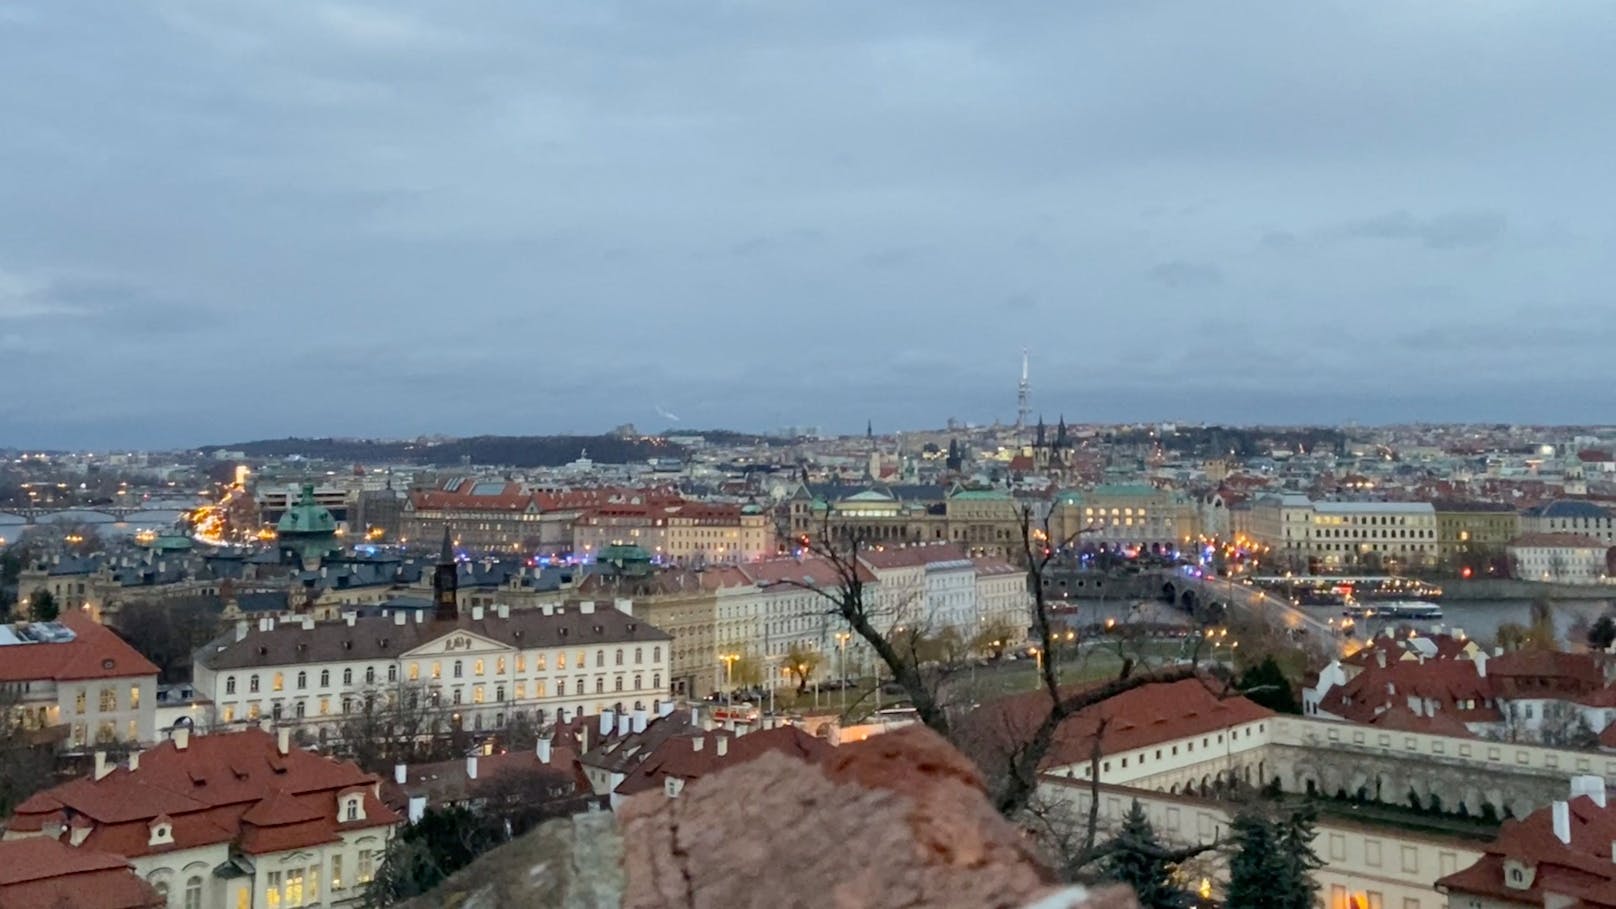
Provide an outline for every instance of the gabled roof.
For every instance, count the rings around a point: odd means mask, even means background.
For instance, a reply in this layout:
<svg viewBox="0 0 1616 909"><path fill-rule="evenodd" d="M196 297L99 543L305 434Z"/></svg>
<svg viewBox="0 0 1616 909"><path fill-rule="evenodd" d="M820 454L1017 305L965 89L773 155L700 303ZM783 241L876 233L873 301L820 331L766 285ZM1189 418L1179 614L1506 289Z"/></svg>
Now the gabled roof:
<svg viewBox="0 0 1616 909"><path fill-rule="evenodd" d="M628 795L663 788L666 778L673 777L688 783L727 767L746 762L770 752L797 758L807 763L821 763L835 751L832 746L794 726L788 725L741 734L720 730L668 738L651 750L614 790L617 794ZM721 739L725 754L719 754Z"/></svg>
<svg viewBox="0 0 1616 909"><path fill-rule="evenodd" d="M1568 800L1570 843L1563 843L1553 832L1553 808L1543 808L1519 820L1507 820L1501 825L1497 838L1485 847L1484 856L1471 866L1437 880L1437 886L1456 894L1488 895L1504 903L1540 906L1556 905L1577 909L1616 907L1616 862L1612 861L1612 844L1616 842L1616 809L1598 806L1591 797L1584 795ZM1509 861L1519 862L1534 871L1530 887L1511 887L1507 881L1505 864ZM1550 893L1559 899L1550 901Z"/></svg>
<svg viewBox="0 0 1616 909"><path fill-rule="evenodd" d="M0 682L19 682L37 680L69 681L132 678L158 675L158 668L109 629L77 610L70 610L60 615L59 622L72 632L72 640L59 642L17 643L0 646Z"/></svg>
<svg viewBox="0 0 1616 909"><path fill-rule="evenodd" d="M155 909L166 906L166 902L151 885L135 874L128 860L121 856L82 847L74 847L60 841L41 836L0 842L0 907L7 909L58 909L69 906L79 909Z"/></svg>

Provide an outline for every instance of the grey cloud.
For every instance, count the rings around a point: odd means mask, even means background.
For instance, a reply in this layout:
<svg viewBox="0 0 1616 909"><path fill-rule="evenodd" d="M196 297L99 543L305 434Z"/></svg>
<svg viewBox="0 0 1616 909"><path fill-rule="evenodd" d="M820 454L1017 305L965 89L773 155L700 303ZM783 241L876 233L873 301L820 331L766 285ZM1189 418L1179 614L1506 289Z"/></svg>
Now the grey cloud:
<svg viewBox="0 0 1616 909"><path fill-rule="evenodd" d="M1170 261L1157 264L1149 269L1148 274L1153 280L1172 288L1194 289L1211 287L1221 284L1223 280L1222 270L1211 264L1183 261Z"/></svg>
<svg viewBox="0 0 1616 909"><path fill-rule="evenodd" d="M1408 240L1431 249L1444 250L1493 246L1504 238L1508 229L1508 219L1502 212L1481 210L1449 212L1427 217L1420 217L1400 210L1346 223L1321 232L1320 237L1327 240Z"/></svg>
<svg viewBox="0 0 1616 909"><path fill-rule="evenodd" d="M1032 343L1036 408L1092 418L1327 419L1406 416L1405 399L1495 419L1596 411L1597 401L1547 392L1602 382L1587 312L1519 311L1524 300L1602 300L1615 233L1616 182L1607 177L1616 21L1597 4L1520 4L1488 12L1363 5L1102 2L1045 7L903 0L790 5L695 0L685 5L484 1L473 14L420 0L264 4L225 0L99 5L94 16L52 0L11 0L0 14L0 85L0 146L0 334L29 405L3 420L15 443L151 445L280 434L583 430L648 419L650 399L689 419L743 426L813 423L846 430L1013 417L1020 348ZM237 375L264 377L266 392L197 426L194 407L156 403L126 376L132 337L152 364L228 355ZM1530 332L1535 357L1565 375L1453 369ZM1340 338L1343 321L1363 325L1364 339L1297 376L1297 341ZM75 368L45 384L13 365L33 351L72 348ZM1210 344L1228 354L1139 371L1145 350ZM853 321L911 353L891 361L847 340ZM1372 377L1395 372L1412 396L1386 401ZM1227 332L1193 334L1214 294ZM1022 312L1068 343L1040 350ZM318 355L289 364L283 336ZM97 419L70 419L77 403L94 398ZM1196 405L1188 415L1183 373L1193 367ZM1096 359L1120 377L1095 379Z"/></svg>

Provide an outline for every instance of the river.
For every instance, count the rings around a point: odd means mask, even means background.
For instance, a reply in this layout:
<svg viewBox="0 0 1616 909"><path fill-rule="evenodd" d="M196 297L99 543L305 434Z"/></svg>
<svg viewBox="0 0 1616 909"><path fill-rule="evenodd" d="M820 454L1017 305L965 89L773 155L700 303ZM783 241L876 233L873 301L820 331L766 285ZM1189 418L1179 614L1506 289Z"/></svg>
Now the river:
<svg viewBox="0 0 1616 909"><path fill-rule="evenodd" d="M20 517L0 513L0 543L16 543L26 535L50 533L57 529L54 525L60 522L93 526L104 537L110 539L124 538L146 530L159 531L172 526L181 518L182 511L174 509L158 509L131 516L134 520L120 522L109 515L92 512L66 512L41 519L39 524L29 525Z"/></svg>

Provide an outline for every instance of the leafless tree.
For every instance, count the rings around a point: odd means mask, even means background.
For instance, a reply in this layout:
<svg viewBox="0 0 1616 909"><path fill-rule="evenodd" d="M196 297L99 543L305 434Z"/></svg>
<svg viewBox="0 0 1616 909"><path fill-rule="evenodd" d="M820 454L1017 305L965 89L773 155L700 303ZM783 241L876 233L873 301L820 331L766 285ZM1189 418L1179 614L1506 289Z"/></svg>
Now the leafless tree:
<svg viewBox="0 0 1616 909"><path fill-rule="evenodd" d="M377 773L390 773L393 765L421 763L450 759L463 751L445 712L432 698L434 690L421 685L408 683L363 693L350 702L351 711L343 717L338 727L334 750L336 754L354 761L363 769Z"/></svg>
<svg viewBox="0 0 1616 909"><path fill-rule="evenodd" d="M0 817L8 816L17 805L52 782L55 766L52 739L48 730L28 721L27 706L22 703L21 693L16 685L0 685Z"/></svg>

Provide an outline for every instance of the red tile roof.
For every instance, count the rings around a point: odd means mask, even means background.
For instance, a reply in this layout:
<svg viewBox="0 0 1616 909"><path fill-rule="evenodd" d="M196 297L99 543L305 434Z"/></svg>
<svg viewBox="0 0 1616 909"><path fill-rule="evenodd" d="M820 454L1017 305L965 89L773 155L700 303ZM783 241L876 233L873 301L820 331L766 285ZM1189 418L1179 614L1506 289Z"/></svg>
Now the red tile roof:
<svg viewBox="0 0 1616 909"><path fill-rule="evenodd" d="M80 611L63 612L59 621L74 633L73 641L58 643L19 643L0 647L0 682L18 682L47 679L58 681L126 678L158 675L158 668L112 631Z"/></svg>
<svg viewBox="0 0 1616 909"><path fill-rule="evenodd" d="M1553 832L1552 808L1540 809L1523 819L1503 822L1496 839L1486 847L1483 857L1470 867L1437 880L1437 885L1453 894L1487 896L1510 904L1590 909L1594 907L1616 907L1616 862L1612 861L1612 844L1616 842L1616 809L1598 806L1590 796L1580 796L1569 800L1570 844L1562 843ZM1524 864L1534 871L1530 887L1511 887L1506 881L1505 862L1511 860Z"/></svg>
<svg viewBox="0 0 1616 909"><path fill-rule="evenodd" d="M76 909L153 909L167 905L155 889L136 875L125 857L78 847L43 837L30 838L0 842L0 907L7 909L59 909L70 906Z"/></svg>
<svg viewBox="0 0 1616 909"><path fill-rule="evenodd" d="M826 559L811 557L802 559L788 558L773 558L747 563L738 567L753 583L761 585L776 585L788 582L795 585L806 585L824 587L836 587L840 582L840 577L835 567ZM866 583L878 580L862 562L856 568L857 575Z"/></svg>
<svg viewBox="0 0 1616 909"><path fill-rule="evenodd" d="M919 567L944 562L969 561L969 557L957 544L946 542L893 547L885 547L863 550L859 555L861 561L877 571Z"/></svg>
<svg viewBox="0 0 1616 909"><path fill-rule="evenodd" d="M1496 722L1501 716L1494 702L1498 694L1488 663L1488 676L1479 675L1476 664L1469 660L1439 660L1390 662L1383 668L1373 662L1343 685L1333 687L1323 695L1318 706L1320 712L1354 722L1369 723L1382 713L1398 706L1407 708L1410 697L1433 703L1425 706L1433 712L1442 712L1463 722ZM1460 702L1473 702L1474 706L1461 710Z"/></svg>
<svg viewBox="0 0 1616 909"><path fill-rule="evenodd" d="M1062 723L1040 769L1069 765L1088 760L1103 723L1103 734L1099 744L1102 755L1110 755L1180 739L1211 734L1224 729L1272 717L1274 712L1241 696L1221 697L1214 689L1222 683L1192 678L1170 683L1145 685L1099 703ZM966 724L987 741L1000 741L1007 745L1025 740L1048 713L1049 701L1046 692L1036 691L1007 697L983 706L967 717Z"/></svg>
<svg viewBox="0 0 1616 909"><path fill-rule="evenodd" d="M339 830L393 825L400 818L377 798L377 778L358 767L294 747L281 755L275 736L258 728L239 732L191 736L184 751L170 740L142 754L136 771L120 766L100 780L81 778L34 795L18 806L7 828L13 832L38 832L70 812L87 818L93 826L83 846L129 857L237 840L248 854L329 843ZM348 790L364 792L364 821L340 822L337 795ZM160 818L172 820L174 845L150 845L150 827Z"/></svg>
<svg viewBox="0 0 1616 909"><path fill-rule="evenodd" d="M664 740L642 759L615 789L616 794L629 795L663 788L666 778L673 777L688 783L722 769L749 761L769 752L783 754L810 763L822 763L834 752L833 746L793 726L788 725L739 735L723 730L714 730L700 734L675 736ZM719 755L720 741L724 742L725 754Z"/></svg>

